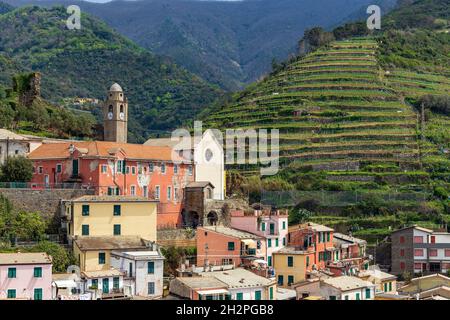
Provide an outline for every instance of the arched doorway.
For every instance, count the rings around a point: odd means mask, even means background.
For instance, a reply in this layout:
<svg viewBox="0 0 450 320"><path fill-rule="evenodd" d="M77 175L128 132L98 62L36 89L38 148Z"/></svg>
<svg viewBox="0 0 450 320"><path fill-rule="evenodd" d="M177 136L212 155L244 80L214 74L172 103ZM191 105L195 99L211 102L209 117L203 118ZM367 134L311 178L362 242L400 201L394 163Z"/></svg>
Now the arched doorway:
<svg viewBox="0 0 450 320"><path fill-rule="evenodd" d="M207 216L207 221L208 225L212 226L217 224L218 220L218 216L216 212L214 211L210 211Z"/></svg>
<svg viewBox="0 0 450 320"><path fill-rule="evenodd" d="M198 228L197 227L199 224L199 214L195 211L190 211L188 215L188 221L187 226L194 228Z"/></svg>

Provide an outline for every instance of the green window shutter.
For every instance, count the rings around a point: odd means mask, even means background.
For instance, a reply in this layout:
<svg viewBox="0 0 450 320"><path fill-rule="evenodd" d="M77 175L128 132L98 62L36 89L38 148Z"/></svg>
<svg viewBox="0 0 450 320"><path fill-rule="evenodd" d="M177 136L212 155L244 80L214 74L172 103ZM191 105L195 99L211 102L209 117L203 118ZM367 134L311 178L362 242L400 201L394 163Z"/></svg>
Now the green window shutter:
<svg viewBox="0 0 450 320"><path fill-rule="evenodd" d="M278 282L277 282L279 286L283 286L284 282L284 276L282 275L278 275Z"/></svg>
<svg viewBox="0 0 450 320"><path fill-rule="evenodd" d="M282 240L283 246L286 246L286 239L287 238L283 237L283 242Z"/></svg>
<svg viewBox="0 0 450 320"><path fill-rule="evenodd" d="M16 278L16 268L8 268L8 278Z"/></svg>
<svg viewBox="0 0 450 320"><path fill-rule="evenodd" d="M243 293L238 292L236 295L236 300L243 300Z"/></svg>
<svg viewBox="0 0 450 320"><path fill-rule="evenodd" d="M43 295L42 290L41 288L35 288L34 291L34 300L41 300L43 299Z"/></svg>
<svg viewBox="0 0 450 320"><path fill-rule="evenodd" d="M384 283L384 291L387 292L388 290L387 291L388 287L387 283Z"/></svg>
<svg viewBox="0 0 450 320"><path fill-rule="evenodd" d="M347 294L345 297L345 300L349 300L349 296Z"/></svg>
<svg viewBox="0 0 450 320"><path fill-rule="evenodd" d="M16 298L16 290L14 289L8 289L7 292L7 298L12 299Z"/></svg>
<svg viewBox="0 0 450 320"><path fill-rule="evenodd" d="M115 216L120 216L121 214L121 205L114 205L113 214Z"/></svg>
<svg viewBox="0 0 450 320"><path fill-rule="evenodd" d="M327 232L327 242L331 241L330 240L330 232Z"/></svg>
<svg viewBox="0 0 450 320"><path fill-rule="evenodd" d="M90 208L90 206L88 205L82 205L82 216L89 216Z"/></svg>
<svg viewBox="0 0 450 320"><path fill-rule="evenodd" d="M153 282L148 282L148 294L150 295L154 295L155 293L155 283Z"/></svg>
<svg viewBox="0 0 450 320"><path fill-rule="evenodd" d="M279 245L279 240L280 239L276 238L275 243L275 247L278 247Z"/></svg>
<svg viewBox="0 0 450 320"><path fill-rule="evenodd" d="M336 296L330 296L330 300L337 300Z"/></svg>
<svg viewBox="0 0 450 320"><path fill-rule="evenodd" d="M228 251L234 251L235 249L235 243L233 242L228 242Z"/></svg>
<svg viewBox="0 0 450 320"><path fill-rule="evenodd" d="M268 239L268 247L270 248L272 245L272 240L270 239Z"/></svg>
<svg viewBox="0 0 450 320"><path fill-rule="evenodd" d="M261 300L261 291L257 290L259 291L255 291L255 300Z"/></svg>
<svg viewBox="0 0 450 320"><path fill-rule="evenodd" d="M368 287L365 291L366 294L365 295L366 299L370 299L371 297L371 291Z"/></svg>
<svg viewBox="0 0 450 320"><path fill-rule="evenodd" d="M104 252L100 252L98 255L98 263L101 264L105 264L106 258L105 259L105 254Z"/></svg>
<svg viewBox="0 0 450 320"><path fill-rule="evenodd" d="M43 277L42 276L42 267L35 267L34 270L34 277L39 278Z"/></svg>
<svg viewBox="0 0 450 320"><path fill-rule="evenodd" d="M82 235L84 236L88 236L89 234L89 225L82 225Z"/></svg>
<svg viewBox="0 0 450 320"><path fill-rule="evenodd" d="M268 266L272 266L272 256L268 256Z"/></svg>
<svg viewBox="0 0 450 320"><path fill-rule="evenodd" d="M154 262L148 262L148 274L154 274Z"/></svg>
<svg viewBox="0 0 450 320"><path fill-rule="evenodd" d="M292 256L288 256L287 259L288 268L289 267L293 267L293 258Z"/></svg>
<svg viewBox="0 0 450 320"><path fill-rule="evenodd" d="M282 224L283 231L284 230L286 229L286 221L283 221Z"/></svg>
<svg viewBox="0 0 450 320"><path fill-rule="evenodd" d="M310 257L308 256L306 256L306 266L308 267L310 263Z"/></svg>
<svg viewBox="0 0 450 320"><path fill-rule="evenodd" d="M392 291L392 282L389 282L389 291Z"/></svg>
<svg viewBox="0 0 450 320"><path fill-rule="evenodd" d="M360 293L356 293L356 300L360 300Z"/></svg>
<svg viewBox="0 0 450 320"><path fill-rule="evenodd" d="M273 287L270 287L269 290L269 299L272 300L273 300L274 296L273 298Z"/></svg>
<svg viewBox="0 0 450 320"><path fill-rule="evenodd" d="M113 288L115 289L119 289L119 277L114 277L113 280Z"/></svg>
<svg viewBox="0 0 450 320"><path fill-rule="evenodd" d="M121 225L119 224L115 224L113 227L113 234L116 235L121 235Z"/></svg>
<svg viewBox="0 0 450 320"><path fill-rule="evenodd" d="M261 223L261 230L264 231L265 231L265 223L263 223L265 222Z"/></svg>

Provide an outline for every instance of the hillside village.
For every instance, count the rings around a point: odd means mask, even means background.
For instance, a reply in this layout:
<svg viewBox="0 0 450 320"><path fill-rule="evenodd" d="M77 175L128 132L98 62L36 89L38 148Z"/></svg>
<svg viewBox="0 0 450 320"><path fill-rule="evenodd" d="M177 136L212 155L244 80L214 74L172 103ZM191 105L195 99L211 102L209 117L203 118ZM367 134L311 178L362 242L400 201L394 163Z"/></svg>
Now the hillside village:
<svg viewBox="0 0 450 320"><path fill-rule="evenodd" d="M373 32L360 22L349 22L329 31L318 27L307 29L299 44L299 53L280 63L273 62L272 71L242 91L223 96L224 92L166 59L144 50L100 21L86 13L87 28L66 38L57 20L65 15L64 7L46 8L27 6L15 9L0 2L0 65L0 300L266 300L371 300L450 300L450 60L450 20L445 0L407 1L384 17L385 30ZM270 147L252 162L249 155L265 136ZM263 160L276 158L276 175L262 175ZM231 140L232 152L224 147L229 141L216 133L231 129L243 129ZM198 132L195 120L202 120L203 128ZM230 161L244 154L244 163ZM41 31L48 36L33 40ZM67 70L67 79L62 76L61 69ZM61 47L51 46L55 38Z"/></svg>

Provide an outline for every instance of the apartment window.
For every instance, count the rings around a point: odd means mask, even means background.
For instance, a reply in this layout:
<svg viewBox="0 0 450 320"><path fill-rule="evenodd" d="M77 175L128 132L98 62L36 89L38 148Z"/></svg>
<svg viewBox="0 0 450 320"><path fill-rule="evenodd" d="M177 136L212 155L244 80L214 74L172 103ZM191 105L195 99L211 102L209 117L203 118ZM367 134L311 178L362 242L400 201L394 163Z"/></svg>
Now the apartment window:
<svg viewBox="0 0 450 320"><path fill-rule="evenodd" d="M445 257L450 257L450 249L445 249Z"/></svg>
<svg viewBox="0 0 450 320"><path fill-rule="evenodd" d="M423 256L424 252L423 254L423 249L415 249L414 252L414 256Z"/></svg>
<svg viewBox="0 0 450 320"><path fill-rule="evenodd" d="M349 296L347 294L344 298L345 300L349 300Z"/></svg>
<svg viewBox="0 0 450 320"><path fill-rule="evenodd" d="M150 274L154 274L154 262L148 262L147 267L147 273Z"/></svg>
<svg viewBox="0 0 450 320"><path fill-rule="evenodd" d="M34 277L37 278L41 278L42 276L42 267L34 267Z"/></svg>
<svg viewBox="0 0 450 320"><path fill-rule="evenodd" d="M332 295L330 295L329 298L329 300L337 300L336 296Z"/></svg>
<svg viewBox="0 0 450 320"><path fill-rule="evenodd" d="M283 221L282 224L282 229L285 230L286 228L286 221Z"/></svg>
<svg viewBox="0 0 450 320"><path fill-rule="evenodd" d="M107 165L101 165L101 172L102 174L106 174L107 172Z"/></svg>
<svg viewBox="0 0 450 320"><path fill-rule="evenodd" d="M234 251L235 249L235 243L233 242L228 242L228 251Z"/></svg>
<svg viewBox="0 0 450 320"><path fill-rule="evenodd" d="M414 236L414 243L423 243L423 237L421 236Z"/></svg>
<svg viewBox="0 0 450 320"><path fill-rule="evenodd" d="M92 279L91 282L91 287L94 288L98 288L98 279Z"/></svg>
<svg viewBox="0 0 450 320"><path fill-rule="evenodd" d="M388 292L388 283L384 283L384 292Z"/></svg>
<svg viewBox="0 0 450 320"><path fill-rule="evenodd" d="M287 263L288 267L293 267L293 258L292 256L288 256L287 259Z"/></svg>
<svg viewBox="0 0 450 320"><path fill-rule="evenodd" d="M261 300L261 295L262 295L260 290L256 290L258 291L255 291L255 300Z"/></svg>
<svg viewBox="0 0 450 320"><path fill-rule="evenodd" d="M174 174L178 174L178 166L176 163L174 166Z"/></svg>
<svg viewBox="0 0 450 320"><path fill-rule="evenodd" d="M123 160L119 160L117 161L116 172L119 173L124 173L125 171L124 165L124 161Z"/></svg>
<svg viewBox="0 0 450 320"><path fill-rule="evenodd" d="M266 240L268 241L268 248L272 247L272 240L270 239Z"/></svg>
<svg viewBox="0 0 450 320"><path fill-rule="evenodd" d="M88 205L82 205L82 216L89 216L90 208L90 206Z"/></svg>
<svg viewBox="0 0 450 320"><path fill-rule="evenodd" d="M438 253L437 249L430 249L429 252L430 257L437 257Z"/></svg>
<svg viewBox="0 0 450 320"><path fill-rule="evenodd" d="M168 186L167 189L167 200L171 200L172 187L170 186Z"/></svg>
<svg viewBox="0 0 450 320"><path fill-rule="evenodd" d="M279 240L277 237L275 240L275 247L278 247L279 245Z"/></svg>
<svg viewBox="0 0 450 320"><path fill-rule="evenodd" d="M150 295L154 295L155 293L155 283L153 282L148 282L148 294Z"/></svg>
<svg viewBox="0 0 450 320"><path fill-rule="evenodd" d="M82 235L84 236L88 236L89 234L89 225L82 225Z"/></svg>
<svg viewBox="0 0 450 320"><path fill-rule="evenodd" d="M261 230L264 231L265 231L265 224L263 221L261 224Z"/></svg>
<svg viewBox="0 0 450 320"><path fill-rule="evenodd" d="M126 174L128 174L130 173L130 167L128 166L126 166L126 172L125 170Z"/></svg>
<svg viewBox="0 0 450 320"><path fill-rule="evenodd" d="M435 242L435 236L431 236L430 238L430 242L434 244Z"/></svg>
<svg viewBox="0 0 450 320"><path fill-rule="evenodd" d="M356 293L356 300L360 300L360 293Z"/></svg>
<svg viewBox="0 0 450 320"><path fill-rule="evenodd" d="M160 199L160 186L155 186L155 199L158 200Z"/></svg>
<svg viewBox="0 0 450 320"><path fill-rule="evenodd" d="M283 286L284 282L284 276L282 275L278 275L278 280L277 282L279 286Z"/></svg>
<svg viewBox="0 0 450 320"><path fill-rule="evenodd" d="M239 292L236 294L236 300L243 300L243 293Z"/></svg>
<svg viewBox="0 0 450 320"><path fill-rule="evenodd" d="M189 176L192 176L193 174L193 169L192 165L189 165L188 168L188 172Z"/></svg>
<svg viewBox="0 0 450 320"><path fill-rule="evenodd" d="M222 259L222 265L232 265L233 263L233 259L229 258L225 258L227 259Z"/></svg>
<svg viewBox="0 0 450 320"><path fill-rule="evenodd" d="M105 253L103 252L99 252L98 255L98 264L105 264L106 260Z"/></svg>
<svg viewBox="0 0 450 320"><path fill-rule="evenodd" d="M15 299L16 297L16 290L14 289L8 289L7 292L7 298L10 299Z"/></svg>
<svg viewBox="0 0 450 320"><path fill-rule="evenodd" d="M308 256L306 256L306 266L309 267L310 263L310 257Z"/></svg>
<svg viewBox="0 0 450 320"><path fill-rule="evenodd" d="M34 291L34 300L42 300L43 298L43 292L42 288L35 288Z"/></svg>
<svg viewBox="0 0 450 320"><path fill-rule="evenodd" d="M56 167L56 173L61 173L62 171L62 164L57 164Z"/></svg>
<svg viewBox="0 0 450 320"><path fill-rule="evenodd" d="M115 224L113 227L113 234L116 235L121 235L121 225L119 224Z"/></svg>
<svg viewBox="0 0 450 320"><path fill-rule="evenodd" d="M370 299L371 297L371 292L370 288L366 288L365 291L365 297L366 299Z"/></svg>
<svg viewBox="0 0 450 320"><path fill-rule="evenodd" d="M292 275L288 275L288 285L290 285L294 283L294 276Z"/></svg>
<svg viewBox="0 0 450 320"><path fill-rule="evenodd" d="M148 186L143 186L143 196L146 198L148 198Z"/></svg>
<svg viewBox="0 0 450 320"><path fill-rule="evenodd" d="M174 197L173 195L174 201L176 201L178 200L178 188L175 187L174 190Z"/></svg>
<svg viewBox="0 0 450 320"><path fill-rule="evenodd" d="M282 242L283 246L286 246L286 237L283 237Z"/></svg>
<svg viewBox="0 0 450 320"><path fill-rule="evenodd" d="M43 168L44 167L40 166L38 168L38 173L41 174L43 173Z"/></svg>
<svg viewBox="0 0 450 320"><path fill-rule="evenodd" d="M113 215L116 216L120 216L121 214L121 205L114 205L113 210Z"/></svg>
<svg viewBox="0 0 450 320"><path fill-rule="evenodd" d="M268 256L268 266L272 266L272 256Z"/></svg>
<svg viewBox="0 0 450 320"><path fill-rule="evenodd" d="M14 267L10 268L8 268L8 278L16 278L16 268Z"/></svg>
<svg viewBox="0 0 450 320"><path fill-rule="evenodd" d="M269 288L269 299L272 300L273 300L274 296L273 298L273 293L274 287L273 286Z"/></svg>
<svg viewBox="0 0 450 320"><path fill-rule="evenodd" d="M149 166L149 172L154 172L154 163L150 163Z"/></svg>
<svg viewBox="0 0 450 320"><path fill-rule="evenodd" d="M113 280L113 289L119 289L119 285L120 279L119 277L114 277Z"/></svg>
<svg viewBox="0 0 450 320"><path fill-rule="evenodd" d="M405 243L405 237L404 236L400 236L400 243Z"/></svg>
<svg viewBox="0 0 450 320"><path fill-rule="evenodd" d="M327 242L331 241L330 240L330 232L327 232Z"/></svg>
<svg viewBox="0 0 450 320"><path fill-rule="evenodd" d="M400 262L400 269L403 270L405 269L405 263L404 262Z"/></svg>
<svg viewBox="0 0 450 320"><path fill-rule="evenodd" d="M161 165L161 173L164 174L166 173L166 165L167 164L163 163Z"/></svg>
<svg viewBox="0 0 450 320"><path fill-rule="evenodd" d="M136 194L136 188L134 185L130 187L130 191L132 196L135 196Z"/></svg>
<svg viewBox="0 0 450 320"><path fill-rule="evenodd" d="M389 291L392 291L392 282L389 282Z"/></svg>
<svg viewBox="0 0 450 320"><path fill-rule="evenodd" d="M405 253L405 251L406 250L402 249L400 251L400 256L402 256L403 257Z"/></svg>
<svg viewBox="0 0 450 320"><path fill-rule="evenodd" d="M137 167L133 166L131 168L131 174L134 175L136 174L136 168Z"/></svg>

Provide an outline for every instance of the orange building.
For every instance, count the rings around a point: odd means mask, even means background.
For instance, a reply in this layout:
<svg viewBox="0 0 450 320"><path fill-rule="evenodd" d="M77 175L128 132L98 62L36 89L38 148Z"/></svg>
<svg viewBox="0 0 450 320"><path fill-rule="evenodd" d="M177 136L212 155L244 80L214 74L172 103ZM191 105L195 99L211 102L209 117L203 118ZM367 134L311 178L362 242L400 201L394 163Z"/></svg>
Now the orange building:
<svg viewBox="0 0 450 320"><path fill-rule="evenodd" d="M33 177L31 182L33 188L55 188L76 187L94 190L95 195L120 195L139 196L159 201L157 223L158 227L172 225L179 225L181 221L181 212L183 208L183 192L186 185L194 180L194 166L173 153L171 147L160 147L101 141L89 141L87 142L75 142L44 144L32 152L29 156L33 163Z"/></svg>
<svg viewBox="0 0 450 320"><path fill-rule="evenodd" d="M296 248L296 250L302 250L310 252L314 252L314 259L309 265L307 269L323 269L327 266L327 261L333 259L332 255L335 250L333 243L333 236L334 230L328 227L310 222L289 227L288 240L288 245Z"/></svg>

